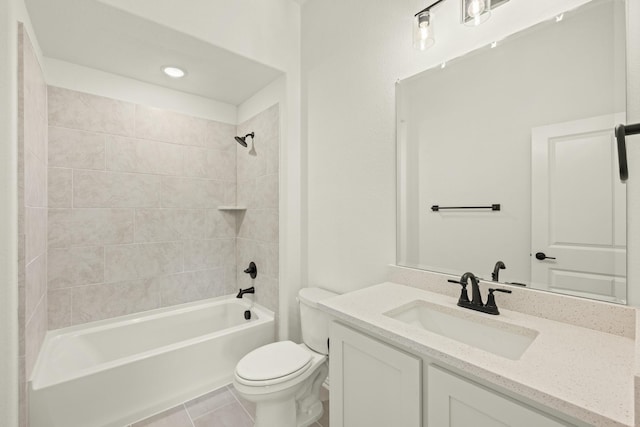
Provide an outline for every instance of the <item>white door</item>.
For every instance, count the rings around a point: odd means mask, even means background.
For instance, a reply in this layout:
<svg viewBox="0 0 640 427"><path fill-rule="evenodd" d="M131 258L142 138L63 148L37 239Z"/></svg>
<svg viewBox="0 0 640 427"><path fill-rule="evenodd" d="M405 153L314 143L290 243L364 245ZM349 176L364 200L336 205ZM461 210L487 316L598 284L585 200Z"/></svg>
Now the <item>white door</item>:
<svg viewBox="0 0 640 427"><path fill-rule="evenodd" d="M613 130L615 125L625 121L625 114L613 114L535 128L532 131L532 233L531 260L532 282L537 288L609 301L626 302L626 187L619 180L616 147ZM539 260L536 256L539 252L549 258Z"/></svg>

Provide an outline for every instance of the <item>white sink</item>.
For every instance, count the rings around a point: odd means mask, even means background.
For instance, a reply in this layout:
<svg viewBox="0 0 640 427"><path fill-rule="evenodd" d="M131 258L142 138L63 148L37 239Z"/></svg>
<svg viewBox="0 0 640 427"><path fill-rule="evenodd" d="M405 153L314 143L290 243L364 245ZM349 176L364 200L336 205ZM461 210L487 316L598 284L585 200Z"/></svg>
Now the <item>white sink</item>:
<svg viewBox="0 0 640 427"><path fill-rule="evenodd" d="M512 360L518 360L538 335L537 331L503 322L492 318L487 315L460 308L451 308L418 300L389 311L385 315L402 322L443 336Z"/></svg>

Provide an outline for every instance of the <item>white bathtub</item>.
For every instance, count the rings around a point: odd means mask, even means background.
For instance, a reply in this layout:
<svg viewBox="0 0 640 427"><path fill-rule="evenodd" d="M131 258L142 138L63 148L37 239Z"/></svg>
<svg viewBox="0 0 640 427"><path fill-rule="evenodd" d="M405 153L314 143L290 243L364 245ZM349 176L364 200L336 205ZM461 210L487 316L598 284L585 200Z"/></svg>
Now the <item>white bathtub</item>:
<svg viewBox="0 0 640 427"><path fill-rule="evenodd" d="M245 320L244 313L248 306L248 301L229 296L81 325L48 332L29 382L29 418L31 427L121 427L196 397L231 382L236 363L248 352L260 346L274 341L274 317L272 312L257 304L253 306L251 320Z"/></svg>

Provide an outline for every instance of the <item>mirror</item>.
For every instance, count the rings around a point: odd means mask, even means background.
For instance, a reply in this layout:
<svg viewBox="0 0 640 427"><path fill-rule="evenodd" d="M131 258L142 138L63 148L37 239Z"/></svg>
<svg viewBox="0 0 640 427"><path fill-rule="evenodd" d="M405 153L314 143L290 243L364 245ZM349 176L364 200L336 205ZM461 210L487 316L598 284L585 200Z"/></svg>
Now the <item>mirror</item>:
<svg viewBox="0 0 640 427"><path fill-rule="evenodd" d="M470 271L485 279L618 303L626 303L626 188L618 176L617 154L613 130L616 124L625 122L626 83L625 78L625 0L594 0L576 9L446 63L397 83L398 192L398 265L458 275Z"/></svg>

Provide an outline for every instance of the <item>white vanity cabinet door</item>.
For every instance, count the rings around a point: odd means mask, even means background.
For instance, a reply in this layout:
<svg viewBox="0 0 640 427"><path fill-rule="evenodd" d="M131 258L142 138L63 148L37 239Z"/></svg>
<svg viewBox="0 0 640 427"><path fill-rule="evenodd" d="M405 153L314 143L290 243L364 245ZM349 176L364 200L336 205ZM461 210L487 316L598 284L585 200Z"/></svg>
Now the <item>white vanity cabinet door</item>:
<svg viewBox="0 0 640 427"><path fill-rule="evenodd" d="M331 402L330 423L331 427L421 427L422 382L421 359L378 341L337 323L332 323L330 346L330 360Z"/></svg>
<svg viewBox="0 0 640 427"><path fill-rule="evenodd" d="M428 389L427 393L428 411L428 427L566 427L571 425L554 419L498 393L489 390L475 383L431 365L428 369Z"/></svg>

